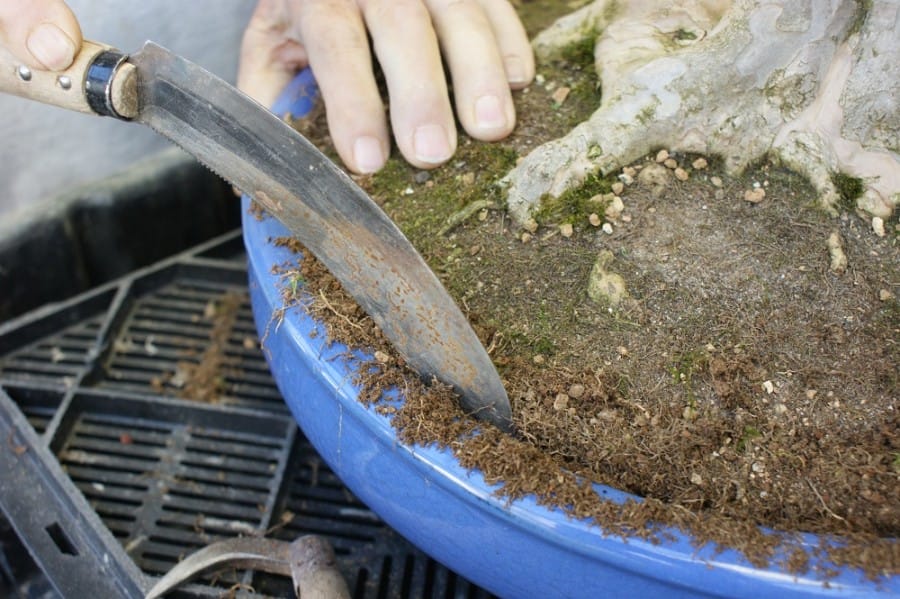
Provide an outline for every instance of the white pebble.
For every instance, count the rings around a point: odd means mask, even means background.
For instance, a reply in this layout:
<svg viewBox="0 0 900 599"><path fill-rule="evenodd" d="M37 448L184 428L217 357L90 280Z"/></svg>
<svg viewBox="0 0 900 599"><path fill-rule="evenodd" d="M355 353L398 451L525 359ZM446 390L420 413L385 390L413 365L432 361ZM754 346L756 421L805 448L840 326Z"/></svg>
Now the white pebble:
<svg viewBox="0 0 900 599"><path fill-rule="evenodd" d="M843 241L839 233L835 230L829 237L827 241L827 245L831 259L830 269L834 272L840 274L846 271L848 264L848 259L843 250Z"/></svg>
<svg viewBox="0 0 900 599"><path fill-rule="evenodd" d="M565 410L568 406L569 396L565 393L558 393L554 401L553 406L554 410L559 411Z"/></svg>
<svg viewBox="0 0 900 599"><path fill-rule="evenodd" d="M614 220L618 218L621 214L624 209L624 204L622 200L619 196L613 196L612 200L610 201L605 210L605 214L607 218Z"/></svg>
<svg viewBox="0 0 900 599"><path fill-rule="evenodd" d="M746 190L744 194L744 200L751 203L759 203L766 197L766 193L764 189L760 187L755 187L751 190Z"/></svg>

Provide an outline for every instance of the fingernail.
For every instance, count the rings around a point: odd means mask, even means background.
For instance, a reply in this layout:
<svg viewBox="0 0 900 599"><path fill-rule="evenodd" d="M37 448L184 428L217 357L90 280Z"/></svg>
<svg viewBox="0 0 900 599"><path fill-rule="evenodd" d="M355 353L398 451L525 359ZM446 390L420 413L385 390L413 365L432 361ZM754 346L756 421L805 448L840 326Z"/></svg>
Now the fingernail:
<svg viewBox="0 0 900 599"><path fill-rule="evenodd" d="M414 143L415 155L420 161L432 164L437 164L442 163L450 158L452 151L446 132L442 126L438 125L425 125L416 129L414 135Z"/></svg>
<svg viewBox="0 0 900 599"><path fill-rule="evenodd" d="M524 64L521 58L517 56L507 56L504 60L504 65L508 84L520 84L527 83L525 72Z"/></svg>
<svg viewBox="0 0 900 599"><path fill-rule="evenodd" d="M70 66L74 58L76 50L74 42L60 28L50 23L43 23L32 30L26 39L26 45L33 58L50 70L62 70Z"/></svg>
<svg viewBox="0 0 900 599"><path fill-rule="evenodd" d="M353 151L355 164L359 172L367 174L376 172L384 165L385 159L380 142L376 138L369 136L363 136L355 140Z"/></svg>
<svg viewBox="0 0 900 599"><path fill-rule="evenodd" d="M475 104L475 118L477 126L482 129L500 129L505 127L507 122L505 113L500 99L493 95L486 95L479 98Z"/></svg>

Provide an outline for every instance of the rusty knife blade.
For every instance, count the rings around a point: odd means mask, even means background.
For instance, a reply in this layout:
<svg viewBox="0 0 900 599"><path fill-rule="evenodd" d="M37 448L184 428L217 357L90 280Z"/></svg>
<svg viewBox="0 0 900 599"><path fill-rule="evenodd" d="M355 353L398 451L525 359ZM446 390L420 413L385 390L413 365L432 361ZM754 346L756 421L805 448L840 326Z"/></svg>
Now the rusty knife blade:
<svg viewBox="0 0 900 599"><path fill-rule="evenodd" d="M138 79L139 113L134 120L148 125L171 140L260 203L279 220L329 269L374 321L406 361L424 378L434 377L452 386L460 395L462 405L469 413L509 430L511 423L509 400L495 367L467 320L419 254L387 215L343 172L298 132L240 91L205 70L151 42L127 59L136 67Z"/></svg>

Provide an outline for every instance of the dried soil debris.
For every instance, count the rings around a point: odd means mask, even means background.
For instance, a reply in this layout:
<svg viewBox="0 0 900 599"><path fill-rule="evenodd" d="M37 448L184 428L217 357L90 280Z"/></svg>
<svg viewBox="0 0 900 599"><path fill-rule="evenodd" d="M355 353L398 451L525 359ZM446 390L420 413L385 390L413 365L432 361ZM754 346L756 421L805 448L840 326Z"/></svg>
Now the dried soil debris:
<svg viewBox="0 0 900 599"><path fill-rule="evenodd" d="M197 401L216 403L227 401L227 377L233 374L237 367L235 358L228 353L229 342L234 330L241 305L248 301L247 293L243 291L227 291L216 300L209 301L204 307L203 320L210 323L209 342L197 361L180 361L176 366L176 371L169 375L168 384L178 389L180 397ZM247 347L246 338L240 342L243 347Z"/></svg>

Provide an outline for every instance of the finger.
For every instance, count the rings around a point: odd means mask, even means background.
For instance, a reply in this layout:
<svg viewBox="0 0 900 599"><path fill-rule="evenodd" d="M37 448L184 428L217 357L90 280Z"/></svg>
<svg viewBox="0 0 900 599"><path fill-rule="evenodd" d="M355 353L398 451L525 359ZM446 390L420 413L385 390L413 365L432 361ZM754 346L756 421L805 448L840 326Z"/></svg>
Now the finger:
<svg viewBox="0 0 900 599"><path fill-rule="evenodd" d="M82 35L77 19L65 3L60 0L1 0L0 5L0 41L20 60L35 69L64 70L71 65L82 44Z"/></svg>
<svg viewBox="0 0 900 599"><path fill-rule="evenodd" d="M296 38L292 14L288 5L284 0L260 0L244 32L241 48L237 80L237 84L240 89L267 107L271 106L282 90L291 80L296 73L308 64L305 49Z"/></svg>
<svg viewBox="0 0 900 599"><path fill-rule="evenodd" d="M521 89L530 84L535 74L535 64L533 51L522 23L512 5L506 0L478 0L481 6L487 16L492 28L502 59L508 83L512 89Z"/></svg>
<svg viewBox="0 0 900 599"><path fill-rule="evenodd" d="M467 132L477 139L491 141L503 138L511 132L515 124L515 113L503 63L491 25L485 12L476 0L426 0L445 58L448 62L454 87L457 116Z"/></svg>
<svg viewBox="0 0 900 599"><path fill-rule="evenodd" d="M427 9L420 0L359 0L365 20L373 39L374 48L386 80L390 100L392 128L399 150L410 163L421 168L430 168L446 162L456 150L456 131L437 40Z"/></svg>
<svg viewBox="0 0 900 599"><path fill-rule="evenodd" d="M293 0L295 8L294 16L314 74L325 102L329 128L335 147L345 164L354 172L369 173L381 169L388 155L389 143L384 108L374 77L366 32L359 9L354 0Z"/></svg>

